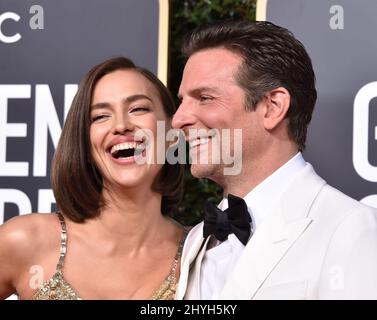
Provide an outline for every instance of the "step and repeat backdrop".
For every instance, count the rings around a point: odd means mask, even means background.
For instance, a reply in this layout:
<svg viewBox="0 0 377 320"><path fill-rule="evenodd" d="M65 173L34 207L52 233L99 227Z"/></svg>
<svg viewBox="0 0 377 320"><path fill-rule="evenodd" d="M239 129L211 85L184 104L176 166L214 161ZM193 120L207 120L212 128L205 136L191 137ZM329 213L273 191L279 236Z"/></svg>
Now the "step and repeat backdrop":
<svg viewBox="0 0 377 320"><path fill-rule="evenodd" d="M377 0L321 0L317 1L307 0L259 0L257 6L257 19L270 21L287 28L304 44L312 59L317 79L318 100L314 112L308 135L307 148L304 154L307 161L313 164L317 172L331 184L354 198L377 208L377 43L376 39L377 25Z"/></svg>
<svg viewBox="0 0 377 320"><path fill-rule="evenodd" d="M82 78L91 67L111 57L124 56L131 58L135 63L151 70L165 83L167 78L168 20L169 0L89 0L35 0L1 0L0 5L0 224L15 215L33 212L49 212L55 209L55 202L50 186L49 174L52 157L60 135L62 126L79 83Z"/></svg>

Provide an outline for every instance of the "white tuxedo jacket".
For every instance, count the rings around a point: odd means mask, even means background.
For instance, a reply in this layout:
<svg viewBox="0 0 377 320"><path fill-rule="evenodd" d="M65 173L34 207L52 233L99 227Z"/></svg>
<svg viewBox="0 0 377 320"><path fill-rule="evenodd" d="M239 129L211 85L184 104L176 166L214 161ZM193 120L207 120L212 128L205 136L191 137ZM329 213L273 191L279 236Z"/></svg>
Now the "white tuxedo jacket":
<svg viewBox="0 0 377 320"><path fill-rule="evenodd" d="M282 196L274 212L258 228L249 241L229 277L220 295L220 299L377 299L377 211L354 200L330 186L315 173L311 165L307 164L297 175ZM181 259L181 274L176 295L176 299L200 299L199 281L201 264L209 238L203 240L203 223L200 223L191 230L186 240Z"/></svg>

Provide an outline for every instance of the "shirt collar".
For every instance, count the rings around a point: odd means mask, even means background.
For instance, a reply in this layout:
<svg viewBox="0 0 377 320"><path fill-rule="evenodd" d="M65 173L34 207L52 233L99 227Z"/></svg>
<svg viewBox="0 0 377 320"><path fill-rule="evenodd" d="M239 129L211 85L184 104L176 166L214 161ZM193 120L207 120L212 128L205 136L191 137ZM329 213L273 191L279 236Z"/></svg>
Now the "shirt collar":
<svg viewBox="0 0 377 320"><path fill-rule="evenodd" d="M252 222L252 231L255 232L256 228L260 225L271 212L284 191L297 172L298 172L307 165L300 151L298 153L264 180L248 193L244 198L251 216ZM228 203L225 197L218 206L220 209L224 210L228 207Z"/></svg>

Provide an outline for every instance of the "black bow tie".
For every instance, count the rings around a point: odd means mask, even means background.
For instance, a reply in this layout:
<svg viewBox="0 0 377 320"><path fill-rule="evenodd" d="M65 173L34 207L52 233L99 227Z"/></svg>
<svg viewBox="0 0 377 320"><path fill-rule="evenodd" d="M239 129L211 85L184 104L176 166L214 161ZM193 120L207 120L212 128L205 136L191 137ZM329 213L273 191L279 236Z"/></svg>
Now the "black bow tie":
<svg viewBox="0 0 377 320"><path fill-rule="evenodd" d="M230 194L228 196L228 203L229 207L224 212L216 206L209 202L206 203L205 210L203 234L205 238L213 234L218 240L222 241L226 240L229 234L234 233L245 246L249 239L251 231L250 224L251 220L246 203L243 199Z"/></svg>

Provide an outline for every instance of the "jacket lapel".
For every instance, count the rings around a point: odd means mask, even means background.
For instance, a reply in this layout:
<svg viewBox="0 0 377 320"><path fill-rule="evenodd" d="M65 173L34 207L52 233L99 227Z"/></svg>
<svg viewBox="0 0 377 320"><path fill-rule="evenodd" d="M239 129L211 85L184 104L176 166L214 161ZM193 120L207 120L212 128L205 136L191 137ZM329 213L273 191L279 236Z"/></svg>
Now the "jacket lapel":
<svg viewBox="0 0 377 320"><path fill-rule="evenodd" d="M195 260L200 250L203 246L204 239L203 236L203 223L200 223L194 227L189 233L186 239L183 250L181 258L181 267L180 276L179 280L175 299L179 300L183 300L188 285L189 277L189 273L193 263ZM190 274L190 282L192 277Z"/></svg>
<svg viewBox="0 0 377 320"><path fill-rule="evenodd" d="M186 292L184 296L184 299L190 299L188 300L197 299L201 299L201 291L200 287L201 281L200 283L201 267L202 261L206 252L208 243L209 243L210 237L207 237L202 243L202 245L191 267L189 272L190 274L189 279L187 283L187 287Z"/></svg>
<svg viewBox="0 0 377 320"><path fill-rule="evenodd" d="M319 192L326 183L323 179L316 175L311 165L307 164L305 168L300 172L284 193L280 199L279 206L275 211L257 230L250 240L231 274L220 295L220 299L252 299L270 274L289 249L307 228L312 220L308 215L312 204Z"/></svg>

